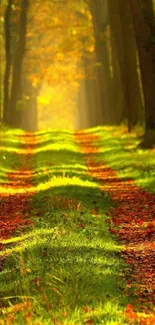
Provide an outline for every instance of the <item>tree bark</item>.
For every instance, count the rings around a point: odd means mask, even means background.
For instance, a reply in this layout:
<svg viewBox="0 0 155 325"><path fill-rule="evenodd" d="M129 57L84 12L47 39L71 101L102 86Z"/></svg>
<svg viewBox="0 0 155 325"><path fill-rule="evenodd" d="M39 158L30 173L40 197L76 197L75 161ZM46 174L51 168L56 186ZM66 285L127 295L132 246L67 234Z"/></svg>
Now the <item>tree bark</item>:
<svg viewBox="0 0 155 325"><path fill-rule="evenodd" d="M155 19L152 0L130 0L131 8L132 12L137 44L138 49L141 72L142 83L144 96L145 110L145 132L144 145L149 146L149 143L154 142L155 144L155 82Z"/></svg>
<svg viewBox="0 0 155 325"><path fill-rule="evenodd" d="M106 0L103 4L102 0L98 0L98 1L91 0L90 3L90 9L92 14L94 30L95 40L95 44L97 63L96 67L100 97L101 107L102 116L101 121L103 121L103 124L109 124L110 122L110 112L111 106L110 102L111 94L110 95L111 87L110 65L109 62L109 53L107 43L107 36L106 36L108 21L108 14L106 4Z"/></svg>
<svg viewBox="0 0 155 325"><path fill-rule="evenodd" d="M114 86L117 90L116 97L119 98L118 94L119 90L116 81L119 77L119 83L122 99L122 114L120 115L120 109L117 105L118 113L123 120L127 119L128 126L129 132L135 124L139 122L139 116L142 109L142 100L140 92L140 86L138 76L137 66L136 51L136 44L133 26L132 22L132 18L128 1L118 0L108 1L109 9L109 16L111 31L112 51L113 55L117 58L113 60L114 83Z"/></svg>
<svg viewBox="0 0 155 325"><path fill-rule="evenodd" d="M125 65L124 58L123 39L122 32L123 34L122 27L120 18L119 5L118 0L108 0L108 6L109 18L111 37L112 52L113 60L113 72L114 88L113 90L116 97L115 100L117 105L113 106L113 111L114 109L115 111L117 107L117 112L115 112L115 116L119 115L118 121L121 122L125 119L127 119L126 97L124 86L125 71L124 70ZM122 105L122 107L119 107L120 102Z"/></svg>
<svg viewBox="0 0 155 325"><path fill-rule="evenodd" d="M140 84L138 75L137 64L137 51L135 35L130 7L130 2L122 0L118 0L119 4L119 9L122 27L123 55L124 53L124 77L126 97L128 127L129 131L140 121L142 113L142 99L140 91Z"/></svg>
<svg viewBox="0 0 155 325"><path fill-rule="evenodd" d="M4 92L3 111L3 122L8 124L9 120L10 107L9 102L9 94L10 78L11 66L12 62L11 53L11 33L10 29L11 17L13 0L8 0L8 3L7 8L5 14L4 24L5 40L5 46L6 58L6 62L4 78Z"/></svg>
<svg viewBox="0 0 155 325"><path fill-rule="evenodd" d="M27 17L29 4L29 0L22 0L20 18L19 38L17 50L13 67L13 74L12 81L11 96L10 100L11 110L11 126L15 127L19 127L19 113L17 110L17 102L20 97L20 86L21 82L22 64L23 59L25 50L26 41L26 37Z"/></svg>

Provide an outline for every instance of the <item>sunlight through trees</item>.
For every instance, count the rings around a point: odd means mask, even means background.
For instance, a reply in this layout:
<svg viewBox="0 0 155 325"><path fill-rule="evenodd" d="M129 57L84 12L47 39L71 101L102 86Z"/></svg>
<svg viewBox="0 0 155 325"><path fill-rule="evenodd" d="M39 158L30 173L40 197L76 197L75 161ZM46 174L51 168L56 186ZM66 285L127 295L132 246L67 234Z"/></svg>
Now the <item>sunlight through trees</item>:
<svg viewBox="0 0 155 325"><path fill-rule="evenodd" d="M111 125L123 123L127 123L129 132L139 123L145 126L145 130L142 145L147 147L152 145L155 141L155 110L154 106L155 68L154 55L155 57L154 1L150 0L145 1L101 0L96 1L92 0L61 0L31 1L3 0L1 14L1 39L2 47L1 60L2 64L1 93L1 120L6 124L12 127L20 127L29 131L50 127L65 127L73 129L77 129L100 125Z"/></svg>

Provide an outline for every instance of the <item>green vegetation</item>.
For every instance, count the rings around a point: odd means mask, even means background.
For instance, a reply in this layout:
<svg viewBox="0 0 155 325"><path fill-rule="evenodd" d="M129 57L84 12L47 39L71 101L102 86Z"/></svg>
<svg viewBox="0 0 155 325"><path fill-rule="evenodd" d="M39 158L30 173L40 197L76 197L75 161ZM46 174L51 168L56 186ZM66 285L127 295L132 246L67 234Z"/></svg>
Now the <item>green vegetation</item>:
<svg viewBox="0 0 155 325"><path fill-rule="evenodd" d="M18 135L23 133L23 131L14 129L13 131L7 128L5 128L0 125L1 128L0 133L0 183L6 183L7 181L7 175L8 173L13 171L15 167L17 170L21 165L20 157L15 153L18 152L19 144L20 142L18 138ZM14 149L16 149L15 151L14 153Z"/></svg>
<svg viewBox="0 0 155 325"><path fill-rule="evenodd" d="M123 325L127 324L124 312L128 304L133 302L134 290L129 294L126 281L129 270L129 265L125 264L120 254L124 247L118 243L109 231L109 218L108 213L113 204L107 194L101 190L99 184L92 177L87 174L87 169L83 157L72 133L65 131L49 131L45 133L41 132L36 134L36 149L29 154L33 169L33 178L29 187L20 192L18 188L6 188L6 192L32 194L29 198L31 224L24 230L17 229L13 236L7 239L1 239L0 243L4 245L0 253L0 259L3 265L0 274L0 301L1 313L0 324L35 324L73 324L86 324ZM130 134L124 133L122 127L122 136L118 134L117 128L98 128L84 131L101 136L101 142L95 141L100 153L96 153L97 161L104 159L124 177L134 177L138 183L152 190L151 183L155 159L153 151L143 151L143 160L137 159L142 156L141 150L135 148L139 140L135 133ZM12 156L20 163L16 167L17 171L29 148L19 148L16 132L11 138L7 130L2 146L5 146L5 154L7 158L5 164L0 160L4 172L13 169ZM5 188L0 186L0 190L5 194ZM149 175L148 166L153 170ZM6 181L4 173L3 181ZM9 138L7 143L7 133ZM31 142L31 137L27 141Z"/></svg>
<svg viewBox="0 0 155 325"><path fill-rule="evenodd" d="M91 130L101 137L99 141L95 141L95 144L100 147L99 152L96 156L98 161L105 160L107 164L117 171L119 176L124 179L132 179L136 181L136 184L150 192L155 192L155 149L144 149L144 150L139 147L140 141L141 143L142 129L137 127L132 133L128 133L126 127L122 125L123 126L118 128L114 127L98 127Z"/></svg>

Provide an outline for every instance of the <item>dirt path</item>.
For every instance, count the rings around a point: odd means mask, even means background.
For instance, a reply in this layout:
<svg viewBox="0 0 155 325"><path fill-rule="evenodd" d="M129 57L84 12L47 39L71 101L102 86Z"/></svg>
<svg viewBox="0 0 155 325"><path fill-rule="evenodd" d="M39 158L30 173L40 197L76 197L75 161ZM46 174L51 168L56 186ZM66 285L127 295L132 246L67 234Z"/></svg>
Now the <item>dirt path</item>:
<svg viewBox="0 0 155 325"><path fill-rule="evenodd" d="M0 239L7 239L11 237L15 232L23 229L30 224L29 213L31 209L31 200L33 193L29 194L23 194L17 193L16 195L12 195L9 191L10 187L14 189L26 188L32 186L33 182L33 175L31 157L26 151L25 154L20 157L21 162L21 166L20 170L14 170L6 175L6 176L9 181L4 186L5 191L0 193L1 200L0 207ZM19 136L21 143L20 148L27 150L31 153L35 145L35 136L30 136L25 134L24 136ZM3 258L1 258L0 263L0 270L3 266ZM0 243L0 250L3 250L3 245ZM6 195L6 190L8 187L8 192Z"/></svg>
<svg viewBox="0 0 155 325"><path fill-rule="evenodd" d="M114 202L115 207L111 209L110 214L112 217L109 227L111 233L117 236L118 239L125 244L125 249L122 253L123 257L130 267L131 271L127 279L127 284L128 290L133 288L136 289L137 301L136 301L142 310L146 307L148 303L153 306L155 303L155 195L149 193L135 185L134 181L130 180L125 181L118 177L117 173L106 164L103 160L99 162L95 162L95 153L97 153L97 149L94 143L98 139L96 136L77 133L75 137L84 155L89 174L100 182L100 188L108 193ZM128 306L127 312L131 318L131 313L135 318L132 306ZM146 324L151 324L155 323L155 318L150 318L150 322Z"/></svg>

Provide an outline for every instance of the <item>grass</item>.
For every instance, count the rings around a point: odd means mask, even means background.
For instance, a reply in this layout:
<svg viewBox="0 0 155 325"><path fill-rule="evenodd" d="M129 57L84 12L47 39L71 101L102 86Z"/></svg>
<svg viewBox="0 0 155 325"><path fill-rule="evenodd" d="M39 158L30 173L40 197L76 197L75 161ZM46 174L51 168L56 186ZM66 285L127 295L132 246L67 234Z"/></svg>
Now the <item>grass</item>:
<svg viewBox="0 0 155 325"><path fill-rule="evenodd" d="M138 147L139 143L141 142L142 130L141 128L137 128L132 133L128 133L126 128L123 124L120 128L114 127L99 127L93 130L93 132L101 137L101 141L97 141L95 142L99 149L99 153L95 155L97 159L100 160L104 159L107 163L110 166L114 169L117 170L118 174L121 178L131 179L135 180L136 184L141 187L151 192L155 192L155 149L147 149L143 150Z"/></svg>
<svg viewBox="0 0 155 325"><path fill-rule="evenodd" d="M11 238L0 241L4 246L4 250L0 252L1 259L5 258L3 268L0 274L0 301L1 309L0 324L12 325L21 324L45 325L50 324L82 325L86 324L123 325L127 324L124 312L128 303L132 303L134 296L134 292L127 289L126 282L126 276L130 270L120 257L120 252L124 249L109 232L108 218L108 211L113 204L107 194L100 190L99 184L88 175L83 156L75 142L72 132L64 131L54 131L50 130L46 132L38 132L36 136L36 149L34 155L30 155L33 168L33 183L30 188L24 189L25 193L32 193L31 202L32 209L30 215L33 224L23 232L17 231ZM152 190L151 181L152 174L147 173L147 178L141 167L154 164L154 151L145 151L143 157L143 163L137 159L141 153L135 149L138 139L135 134L129 136L122 130L121 137L116 128L98 128L85 131L101 135L102 140L100 144L100 151L96 156L98 160L103 158L124 177L134 177L139 185L141 179L146 180L141 184ZM3 143L7 157L5 164L0 161L3 171L13 168L15 162L20 165L22 158L27 152L26 148L20 151L17 131L10 139L10 132L6 131L6 135L9 142L5 141ZM11 193L16 195L18 191L14 188ZM134 163L138 167L135 174ZM0 191L4 191L4 187L0 187ZM12 165L12 156L15 160ZM11 192L11 187L6 190ZM148 164L148 155L150 160Z"/></svg>
<svg viewBox="0 0 155 325"><path fill-rule="evenodd" d="M18 152L19 148L19 139L14 135L18 134L22 134L22 131L18 130L15 130L11 132L10 129L6 128L4 128L0 130L0 184L6 183L8 181L7 179L7 175L8 173L13 171L16 167L16 169L20 168L21 164L21 161L18 155L14 152L14 148L16 148ZM16 142L14 142L14 139L16 139ZM8 149L9 147L10 149L10 150Z"/></svg>

